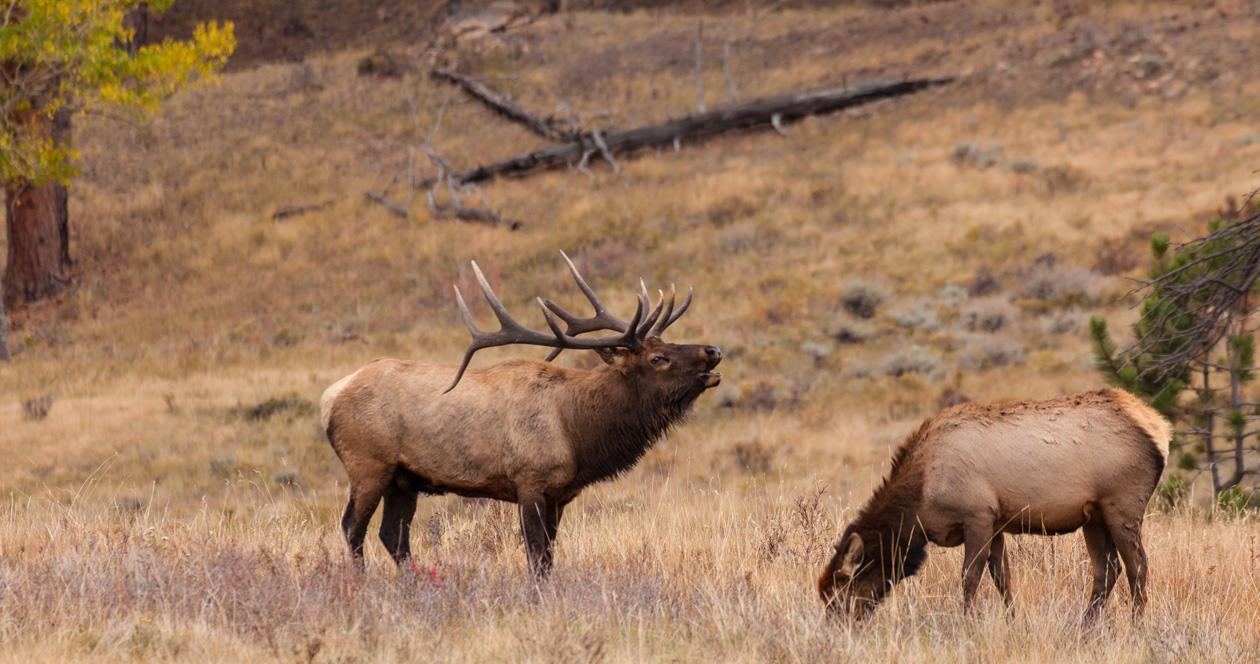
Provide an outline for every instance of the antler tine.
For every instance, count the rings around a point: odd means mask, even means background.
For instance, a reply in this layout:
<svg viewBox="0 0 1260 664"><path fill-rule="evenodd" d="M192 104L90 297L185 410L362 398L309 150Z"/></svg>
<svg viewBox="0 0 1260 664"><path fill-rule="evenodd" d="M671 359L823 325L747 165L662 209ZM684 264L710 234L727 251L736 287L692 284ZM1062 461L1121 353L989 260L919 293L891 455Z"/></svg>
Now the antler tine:
<svg viewBox="0 0 1260 664"><path fill-rule="evenodd" d="M565 349L602 349L620 347L639 347L642 342L637 333L641 321L648 306L641 298L634 317L624 329L616 329L621 335L595 338L578 338L562 331L556 313L543 300L537 299L552 333L546 334L526 328L513 319L494 292L477 264L472 261L473 271L486 299L500 323L501 329L495 332L485 332L477 328L471 312L456 285L455 292L458 306L472 336L472 341L466 351L454 381L443 393L451 391L461 380L473 355L481 349L512 344L523 344Z"/></svg>
<svg viewBox="0 0 1260 664"><path fill-rule="evenodd" d="M682 303L661 327L660 332L662 333L682 316L688 309L692 302L693 290L691 286L688 286L688 294Z"/></svg>
<svg viewBox="0 0 1260 664"><path fill-rule="evenodd" d="M659 299L658 304L652 312L639 326L637 330L638 338L642 340L647 338L648 334L660 318L665 301L663 291L658 290ZM650 306L650 299L647 300Z"/></svg>
<svg viewBox="0 0 1260 664"><path fill-rule="evenodd" d="M471 359L474 353L480 349L477 343L477 336L482 333L476 326L471 313L457 285L452 288L454 288L458 306L466 323L473 335L474 341L466 350L453 383L442 393L444 394L452 390L459 382L464 374Z"/></svg>
<svg viewBox="0 0 1260 664"><path fill-rule="evenodd" d="M647 333L647 337L659 337L670 320L674 307L675 299L676 295L675 286L671 283L671 291L668 302L664 311L657 321Z"/></svg>
<svg viewBox="0 0 1260 664"><path fill-rule="evenodd" d="M550 300L544 302L545 307L566 323L565 335L573 336L604 329L621 332L635 328L609 312L605 306L582 276L571 259L562 249L560 252L578 286L596 311L596 316L589 318L584 318L571 314ZM544 360L549 362L555 359L564 349L556 348Z"/></svg>
<svg viewBox="0 0 1260 664"><path fill-rule="evenodd" d="M474 274L480 286L484 296L495 314L501 325L503 330L511 328L518 330L526 329L517 323L511 316L493 291L481 270L475 261L471 261Z"/></svg>
<svg viewBox="0 0 1260 664"><path fill-rule="evenodd" d="M575 265L562 249L560 252L570 271L576 283L596 311L596 319L601 319L609 323L615 323L619 327L609 328L593 328L589 331L596 329L615 329L620 332L624 330L625 322L611 314L602 302L580 274ZM574 334L572 327L577 321L584 320L566 312L552 302L548 301L547 306L571 327L568 334Z"/></svg>

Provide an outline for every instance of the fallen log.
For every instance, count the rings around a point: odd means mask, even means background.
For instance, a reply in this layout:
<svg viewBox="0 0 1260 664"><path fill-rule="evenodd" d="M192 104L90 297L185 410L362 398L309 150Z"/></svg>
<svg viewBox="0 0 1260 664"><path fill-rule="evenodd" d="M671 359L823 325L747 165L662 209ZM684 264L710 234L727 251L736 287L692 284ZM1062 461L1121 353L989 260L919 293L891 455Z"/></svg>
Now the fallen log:
<svg viewBox="0 0 1260 664"><path fill-rule="evenodd" d="M880 80L862 83L845 88L786 94L704 112L658 124L617 132L584 132L569 142L552 146L497 162L449 174L454 183L459 185L486 180L497 176L518 175L538 169L557 166L596 153L608 156L630 153L643 148L676 144L683 139L702 137L733 130L769 127L781 130L782 124L799 120L808 116L829 113L887 98L909 94L951 82L953 76L905 81Z"/></svg>
<svg viewBox="0 0 1260 664"><path fill-rule="evenodd" d="M535 134L552 141L569 141L577 138L573 132L559 130L554 126L561 121L554 118L542 118L531 113L500 95L477 79L448 70L436 68L430 71L431 76L457 85L502 116L523 126Z"/></svg>

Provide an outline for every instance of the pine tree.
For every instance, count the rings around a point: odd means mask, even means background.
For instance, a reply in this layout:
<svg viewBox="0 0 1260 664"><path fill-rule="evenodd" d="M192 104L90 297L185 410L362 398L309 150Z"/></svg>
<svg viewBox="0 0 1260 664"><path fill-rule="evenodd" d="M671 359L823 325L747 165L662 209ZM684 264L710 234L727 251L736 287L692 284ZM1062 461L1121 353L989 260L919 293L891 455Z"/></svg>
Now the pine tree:
<svg viewBox="0 0 1260 664"><path fill-rule="evenodd" d="M1208 234L1174 248L1168 235L1155 235L1150 242L1155 262L1144 286L1140 320L1133 326L1135 343L1121 352L1110 336L1105 319L1092 317L1090 329L1096 365L1111 383L1146 398L1152 406L1181 427L1173 441L1171 461L1180 472L1208 473L1217 500L1238 502L1243 480L1257 471L1246 467L1247 455L1260 453L1254 422L1260 419L1260 404L1247 396L1245 388L1255 376L1255 323L1257 283L1260 276L1260 212L1241 220L1224 220L1218 215L1208 222ZM1168 482L1182 488L1187 482L1175 471Z"/></svg>

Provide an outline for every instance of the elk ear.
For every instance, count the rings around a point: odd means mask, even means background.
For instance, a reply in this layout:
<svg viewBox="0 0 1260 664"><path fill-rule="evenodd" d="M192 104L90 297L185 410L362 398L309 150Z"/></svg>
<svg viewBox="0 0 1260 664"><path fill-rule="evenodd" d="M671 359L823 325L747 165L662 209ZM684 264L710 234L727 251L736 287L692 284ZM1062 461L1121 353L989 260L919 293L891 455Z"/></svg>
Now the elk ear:
<svg viewBox="0 0 1260 664"><path fill-rule="evenodd" d="M603 362L620 370L624 373L628 370L629 364L634 352L625 348L600 348L595 350Z"/></svg>
<svg viewBox="0 0 1260 664"><path fill-rule="evenodd" d="M859 535L854 533L837 548L842 552L842 560L840 568L841 573L851 578L855 575L862 563L864 558L864 550L863 543Z"/></svg>

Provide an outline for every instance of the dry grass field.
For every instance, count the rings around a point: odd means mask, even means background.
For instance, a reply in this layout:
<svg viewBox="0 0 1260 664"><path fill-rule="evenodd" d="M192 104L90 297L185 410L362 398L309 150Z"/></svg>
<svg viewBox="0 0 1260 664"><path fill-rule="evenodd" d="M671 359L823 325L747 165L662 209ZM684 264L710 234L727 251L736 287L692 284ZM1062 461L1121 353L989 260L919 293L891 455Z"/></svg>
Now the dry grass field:
<svg viewBox="0 0 1260 664"><path fill-rule="evenodd" d="M736 100L882 77L958 74L954 85L763 133L733 134L620 160L621 174L594 162L594 179L567 169L481 186L490 208L523 222L520 231L432 218L420 191L403 220L361 195L367 189L404 202L410 152L441 116L432 144L459 168L534 149L540 140L417 70L393 79L357 74L365 49L243 69L172 99L159 118L141 127L81 117L76 141L84 159L71 198L76 284L60 298L15 313L11 336L17 355L0 373L0 661L1260 661L1260 520L1211 511L1201 486L1185 506L1147 518L1152 598L1145 620L1131 622L1123 584L1098 629L1079 630L1089 574L1080 536L1015 540L1016 611L1009 617L986 580L977 617L961 616L960 551L932 549L925 571L900 587L865 629L849 630L825 620L813 583L834 538L886 471L889 453L953 389L979 401L1048 396L1101 386L1087 343L1087 317L1102 313L1117 331L1134 316L1127 277L1143 274L1152 231L1189 239L1209 215L1260 184L1260 7L1246 1L978 2L899 9L746 10L705 17L703 83L709 108L727 103L721 55L728 40ZM450 288L475 289L468 260L477 260L508 307L526 324L544 325L530 303L539 295L576 307L581 301L558 257L566 249L615 311L629 308L636 284L694 286L696 303L668 336L723 347L723 386L701 397L695 415L622 479L588 489L565 513L553 577L539 586L529 578L513 511L500 504L451 498L423 498L415 520L415 570L396 571L372 535L365 574L350 568L338 525L346 476L319 429L316 402L327 385L379 355L457 362L467 339ZM696 108L694 13L565 14L461 48L459 65L533 109L627 129ZM422 58L419 40L383 45L399 59ZM480 352L477 362L544 353L512 347ZM52 395L46 418L31 417L22 401ZM272 214L290 204L328 204L278 221ZM415 172L434 174L417 149ZM559 361L591 367L581 352Z"/></svg>

